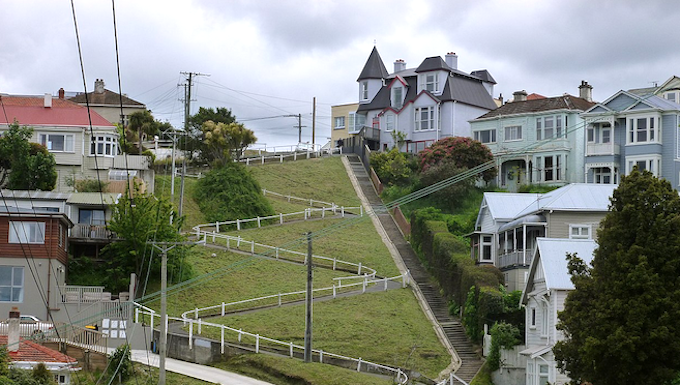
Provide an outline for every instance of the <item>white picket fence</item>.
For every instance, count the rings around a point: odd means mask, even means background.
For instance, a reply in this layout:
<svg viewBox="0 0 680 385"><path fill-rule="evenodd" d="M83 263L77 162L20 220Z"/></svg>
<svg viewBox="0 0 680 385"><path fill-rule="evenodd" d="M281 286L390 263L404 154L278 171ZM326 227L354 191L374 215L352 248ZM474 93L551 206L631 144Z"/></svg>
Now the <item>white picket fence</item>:
<svg viewBox="0 0 680 385"><path fill-rule="evenodd" d="M239 308L239 310L248 310L238 306L253 304L252 307L259 307L268 305L281 307L284 303L298 300L305 297L306 291L294 291L296 292L280 293L266 296L227 303L223 302L219 304L202 308L196 308L182 313L182 319L189 319L200 320L201 313L208 313L204 316L225 316L229 308ZM359 277L344 277L337 280L339 284L329 287L313 289L313 293L318 293L323 296L330 295L335 299L341 289L361 288L362 294L365 293L369 285L382 285L383 290L387 290L389 281L401 281L401 288L406 288L411 282L408 273L393 277L376 279L367 275ZM354 279L358 278L359 282L343 285L341 279ZM219 312L214 311L219 308Z"/></svg>
<svg viewBox="0 0 680 385"><path fill-rule="evenodd" d="M236 225L236 230L240 231L243 225L250 223L257 223L257 227L260 228L264 225L277 223L280 224L287 222L298 220L308 220L316 218L326 218L326 213L330 213L334 216L339 214L343 218L348 214L350 210L354 211L359 210L359 216L364 216L364 211L362 206L355 207L333 206L332 207L312 208L311 207L299 212L289 213L280 213L275 215L245 219L240 219L196 225L192 229L198 234L205 229L215 229L215 232L219 232L221 226L223 230L225 226Z"/></svg>
<svg viewBox="0 0 680 385"><path fill-rule="evenodd" d="M304 159L317 158L321 157L323 153L318 150L313 150L309 149L301 152L297 150L291 153L285 153L269 155L263 155L255 157L246 157L239 160L240 163L245 163L246 166L252 165L263 164L268 160L273 161L277 161L282 164L286 158L292 158L293 161L297 161L299 159Z"/></svg>
<svg viewBox="0 0 680 385"><path fill-rule="evenodd" d="M282 194L266 189L262 189L264 197L268 195L267 194L282 198L289 202L294 201L299 201L305 204L309 203L310 208L316 204L323 207L340 207L334 203L315 200L313 199L302 198L290 195L286 195Z"/></svg>
<svg viewBox="0 0 680 385"><path fill-rule="evenodd" d="M205 242L211 241L213 243L218 245L221 240L228 250L234 249L247 252L255 255L259 255L272 258L306 263L307 259L307 253L287 249L263 244L244 239L240 236L231 236L214 232L198 231L196 235ZM313 260L317 266L336 270L340 269L354 273L374 278L376 274L376 270L363 265L361 262L357 263L344 261L334 257L333 258L316 255L312 255Z"/></svg>

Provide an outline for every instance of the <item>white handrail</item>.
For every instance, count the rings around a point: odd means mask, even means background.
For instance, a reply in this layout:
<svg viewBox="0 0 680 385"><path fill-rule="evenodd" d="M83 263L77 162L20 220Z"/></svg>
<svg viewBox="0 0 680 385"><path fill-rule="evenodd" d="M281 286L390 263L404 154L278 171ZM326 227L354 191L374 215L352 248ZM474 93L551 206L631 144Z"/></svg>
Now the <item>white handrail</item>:
<svg viewBox="0 0 680 385"><path fill-rule="evenodd" d="M261 244L254 241L249 241L244 239L239 236L232 236L213 232L197 231L196 236L206 242L210 241L215 244L217 239L225 240L227 249L236 248L237 250L249 252L254 255L259 255L279 259L287 259L282 256L282 253L297 256L301 256L306 259L307 253L290 250L278 247ZM337 265L346 265L351 268L355 268L358 275L365 274L374 277L376 274L376 270L358 263L344 261L333 258L316 255L312 255L312 259L326 261L332 264L332 269L337 270ZM249 250L241 250L241 244L251 245ZM256 253L255 250L256 247L267 250L265 253ZM234 248L232 242L236 244Z"/></svg>
<svg viewBox="0 0 680 385"><path fill-rule="evenodd" d="M315 208L308 208L303 211L291 213L279 213L274 215L268 216L243 219L239 219L227 221L219 221L211 223L197 225L193 227L193 231L198 231L203 228L215 228L218 233L221 226L236 225L238 230L241 230L241 225L251 222L257 222L259 228L263 226L262 221L273 220L277 220L280 225L284 222L283 218L295 216L303 216L299 219L307 220L312 218L315 212L320 212L322 218L325 218L325 212L332 212L335 216L339 210L341 217L345 217L347 210L360 210L360 216L363 216L364 212L362 206L353 207L337 206L331 206L333 207Z"/></svg>

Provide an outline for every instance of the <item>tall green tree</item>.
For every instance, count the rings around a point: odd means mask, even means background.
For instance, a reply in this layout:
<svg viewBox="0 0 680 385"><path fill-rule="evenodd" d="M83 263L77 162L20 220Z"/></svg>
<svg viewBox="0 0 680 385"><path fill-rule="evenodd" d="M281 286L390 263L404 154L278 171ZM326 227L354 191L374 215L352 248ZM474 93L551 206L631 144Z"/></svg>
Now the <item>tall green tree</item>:
<svg viewBox="0 0 680 385"><path fill-rule="evenodd" d="M197 154L200 160L204 162L210 163L214 160L211 156L211 153L207 145L204 141L203 123L211 121L216 124L220 123L227 124L236 123L236 118L232 113L230 109L222 107L212 108L200 107L197 113L191 116L188 121L188 130L186 140L186 150L194 154Z"/></svg>
<svg viewBox="0 0 680 385"><path fill-rule="evenodd" d="M257 139L252 131L246 128L243 124L237 123L231 123L227 124L221 123L216 123L212 121L203 122L202 128L204 135L204 141L208 154L208 158L213 164L218 166L223 165L233 160L239 160L247 146L256 142Z"/></svg>
<svg viewBox="0 0 680 385"><path fill-rule="evenodd" d="M128 287L130 273L135 272L138 277L146 276L147 269L151 269L150 273L153 277L157 277L160 270L160 259L157 251L149 242L177 242L184 241L185 237L180 232L183 218L179 218L169 201L164 198L157 198L153 195L137 191L132 199L123 195L112 208L112 216L106 227L115 234L116 239L105 247L103 251L105 258L106 279L105 286L112 290L123 290ZM168 271L178 271L182 263L181 257L184 250L180 246L168 252ZM152 259L152 254L157 256Z"/></svg>
<svg viewBox="0 0 680 385"><path fill-rule="evenodd" d="M659 180L647 171L640 172L636 167L629 175L622 178L611 199L610 211L602 221L598 233L598 247L595 252L592 267L588 266L576 256L568 256L568 265L575 288L567 297L564 311L560 312L558 328L564 332L566 339L556 344L554 351L559 367L564 369L577 384L586 381L597 385L624 384L668 384L680 374L680 268L680 197L667 180Z"/></svg>
<svg viewBox="0 0 680 385"><path fill-rule="evenodd" d="M143 151L142 141L150 136L158 134L163 123L156 121L150 111L145 110L132 113L129 117L128 131L131 133L136 133L138 142L139 154L141 155Z"/></svg>
<svg viewBox="0 0 680 385"><path fill-rule="evenodd" d="M37 190L49 191L54 189L57 180L56 163L53 155L42 145L29 142L33 132L32 128L24 126L20 127L16 121L0 137L0 186L14 190Z"/></svg>

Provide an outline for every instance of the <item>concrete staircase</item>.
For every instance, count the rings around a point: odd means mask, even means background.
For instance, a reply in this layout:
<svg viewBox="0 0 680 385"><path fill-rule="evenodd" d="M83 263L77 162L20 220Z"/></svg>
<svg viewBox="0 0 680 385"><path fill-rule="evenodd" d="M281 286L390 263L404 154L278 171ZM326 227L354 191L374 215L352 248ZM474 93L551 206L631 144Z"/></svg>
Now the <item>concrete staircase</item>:
<svg viewBox="0 0 680 385"><path fill-rule="evenodd" d="M458 318L449 315L447 302L440 293L439 288L420 261L408 242L404 238L391 216L387 213L379 212L377 216L392 243L394 244L427 302L433 314L462 361L461 367L456 371L456 375L469 384L483 364L483 360L477 355L474 347L467 337L463 326ZM373 208L378 207L383 204L373 186L369 176L361 161L357 155L348 155L347 159L362 191Z"/></svg>

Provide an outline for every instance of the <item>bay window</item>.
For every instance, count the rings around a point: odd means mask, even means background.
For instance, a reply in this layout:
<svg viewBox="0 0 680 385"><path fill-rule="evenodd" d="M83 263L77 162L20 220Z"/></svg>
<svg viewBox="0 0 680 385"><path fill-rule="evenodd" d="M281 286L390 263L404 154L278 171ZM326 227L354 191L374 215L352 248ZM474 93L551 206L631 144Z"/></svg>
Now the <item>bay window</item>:
<svg viewBox="0 0 680 385"><path fill-rule="evenodd" d="M554 116L550 116L540 117L536 118L536 134L537 140L549 139L554 138L561 138L566 136L566 131L563 126L563 117L558 115Z"/></svg>
<svg viewBox="0 0 680 385"><path fill-rule="evenodd" d="M97 135L92 138L90 145L90 156L108 156L112 157L118 154L117 137L113 135Z"/></svg>
<svg viewBox="0 0 680 385"><path fill-rule="evenodd" d="M661 155L645 155L643 156L632 156L626 157L626 161L627 165L626 173L629 174L632 170L636 165L640 171L646 170L651 172L655 176L659 177L661 166Z"/></svg>
<svg viewBox="0 0 680 385"><path fill-rule="evenodd" d="M539 181L543 182L558 181L562 180L562 168L563 164L562 155L554 155L550 156L536 157L536 163L539 169L540 180Z"/></svg>

